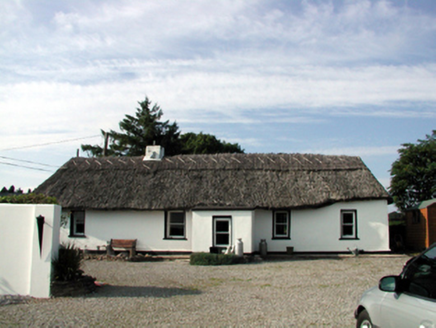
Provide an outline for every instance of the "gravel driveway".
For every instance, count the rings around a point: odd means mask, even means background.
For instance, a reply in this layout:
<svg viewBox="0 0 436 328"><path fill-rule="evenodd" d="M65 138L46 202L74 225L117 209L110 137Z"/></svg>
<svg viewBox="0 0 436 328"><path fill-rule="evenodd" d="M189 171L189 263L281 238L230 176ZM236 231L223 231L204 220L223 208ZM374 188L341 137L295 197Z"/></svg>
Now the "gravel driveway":
<svg viewBox="0 0 436 328"><path fill-rule="evenodd" d="M362 292L377 283L383 275L398 274L408 257L404 256L390 257L364 257L335 259L303 259L267 261L243 265L210 267L204 266L190 266L187 261L144 262L136 263L126 262L86 261L83 267L85 273L109 284L98 289L97 293L85 297L33 300L27 303L0 306L0 327L16 326L53 327L146 327L153 326L176 327L180 326L197 327L355 327L353 312Z"/></svg>

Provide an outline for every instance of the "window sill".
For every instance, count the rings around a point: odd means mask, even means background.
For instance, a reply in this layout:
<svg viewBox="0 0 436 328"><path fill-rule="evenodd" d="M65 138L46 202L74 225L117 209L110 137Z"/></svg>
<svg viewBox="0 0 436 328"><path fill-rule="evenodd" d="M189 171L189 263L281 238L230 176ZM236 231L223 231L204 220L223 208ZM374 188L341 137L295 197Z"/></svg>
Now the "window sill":
<svg viewBox="0 0 436 328"><path fill-rule="evenodd" d="M183 237L180 238L176 237L166 237L162 239L165 240L187 240L187 238Z"/></svg>
<svg viewBox="0 0 436 328"><path fill-rule="evenodd" d="M355 237L343 237L338 240L361 240L359 238Z"/></svg>
<svg viewBox="0 0 436 328"><path fill-rule="evenodd" d="M72 238L86 238L86 235L70 235L67 237Z"/></svg>
<svg viewBox="0 0 436 328"><path fill-rule="evenodd" d="M288 237L272 237L272 240L289 240L292 238Z"/></svg>

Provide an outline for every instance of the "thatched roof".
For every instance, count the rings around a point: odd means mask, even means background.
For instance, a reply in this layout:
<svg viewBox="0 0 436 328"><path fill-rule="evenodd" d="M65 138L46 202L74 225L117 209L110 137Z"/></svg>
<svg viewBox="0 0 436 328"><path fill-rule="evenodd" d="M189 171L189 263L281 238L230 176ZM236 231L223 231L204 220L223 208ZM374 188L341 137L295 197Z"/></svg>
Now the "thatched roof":
<svg viewBox="0 0 436 328"><path fill-rule="evenodd" d="M225 208L238 209L273 208L282 209L316 207L341 201L377 199L388 199L389 195L372 174L359 157L303 154L219 154L215 155L182 155L164 158L160 161L143 161L143 157L72 158L34 191L51 196L55 196L64 208L156 210L173 209L214 209Z"/></svg>

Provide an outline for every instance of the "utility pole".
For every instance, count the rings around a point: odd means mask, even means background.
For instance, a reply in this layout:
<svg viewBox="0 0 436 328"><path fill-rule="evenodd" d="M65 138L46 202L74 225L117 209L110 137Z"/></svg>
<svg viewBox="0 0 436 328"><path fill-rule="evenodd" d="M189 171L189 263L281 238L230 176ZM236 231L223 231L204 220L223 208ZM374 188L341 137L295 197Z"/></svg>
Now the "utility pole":
<svg viewBox="0 0 436 328"><path fill-rule="evenodd" d="M104 131L104 141L103 156L107 156L108 144L108 139L109 135L108 133Z"/></svg>

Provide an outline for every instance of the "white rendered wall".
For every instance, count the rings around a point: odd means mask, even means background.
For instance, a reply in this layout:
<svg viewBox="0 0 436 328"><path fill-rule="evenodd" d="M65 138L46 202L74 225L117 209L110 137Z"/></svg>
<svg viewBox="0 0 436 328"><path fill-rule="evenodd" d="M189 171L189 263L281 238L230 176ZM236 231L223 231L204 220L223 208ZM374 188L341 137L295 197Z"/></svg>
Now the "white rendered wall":
<svg viewBox="0 0 436 328"><path fill-rule="evenodd" d="M317 209L291 210L291 240L272 239L273 220L272 211L266 210L244 211L195 211L186 213L186 240L175 240L164 239L165 232L164 211L86 211L85 222L85 238L69 238L69 221L61 230L61 242L66 243L70 242L83 249L97 250L97 246L105 246L110 239L137 239L137 249L141 251L165 251L208 252L213 242L213 216L228 216L232 218L232 244L235 245L238 238L242 238L244 245L244 253L250 253L259 251L259 244L261 239L266 239L269 252L286 252L286 246L293 246L295 252L348 252L347 248L353 249L358 248L367 251L389 251L387 204L385 200L366 201L338 203ZM357 210L358 240L340 240L340 210Z"/></svg>
<svg viewBox="0 0 436 328"><path fill-rule="evenodd" d="M232 234L231 239L232 245L236 245L237 238L241 238L243 243L243 249L244 253L253 253L253 232L254 211L193 211L192 216L192 252L208 252L213 243L213 217L218 216L231 217L231 230Z"/></svg>
<svg viewBox="0 0 436 328"><path fill-rule="evenodd" d="M9 294L16 295L29 295L35 297L46 298L50 296L50 285L52 273L52 268L51 261L57 255L59 246L59 224L61 207L56 205L34 205L0 204L0 224L1 228L0 251L0 294L5 295ZM40 249L36 217L41 216L45 217L45 221L43 231L43 241L41 251Z"/></svg>
<svg viewBox="0 0 436 328"><path fill-rule="evenodd" d="M110 239L137 239L137 251L185 251L189 252L191 249L191 212L186 212L186 226L185 228L186 238L182 240L176 239L165 239L165 216L163 211L99 211L87 210L85 214L85 237L69 237L70 231L70 224L69 219L61 229L61 243L71 243L80 248L90 250L105 249L100 246L105 246ZM69 212L64 212L65 216L69 217Z"/></svg>
<svg viewBox="0 0 436 328"><path fill-rule="evenodd" d="M291 210L291 240L276 240L272 239L272 211L256 211L255 216L255 225L254 240L255 250L258 251L260 239L266 239L268 246L268 252L286 252L286 246L293 246L295 252L348 252L347 248L353 249L357 248L366 251L389 251L389 234L387 204L386 200L376 200L372 201L347 202L339 203L317 209ZM340 216L341 210L357 210L357 239L345 240L341 240L341 220Z"/></svg>

